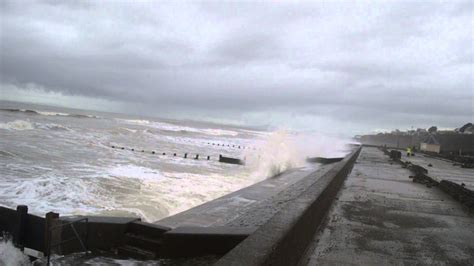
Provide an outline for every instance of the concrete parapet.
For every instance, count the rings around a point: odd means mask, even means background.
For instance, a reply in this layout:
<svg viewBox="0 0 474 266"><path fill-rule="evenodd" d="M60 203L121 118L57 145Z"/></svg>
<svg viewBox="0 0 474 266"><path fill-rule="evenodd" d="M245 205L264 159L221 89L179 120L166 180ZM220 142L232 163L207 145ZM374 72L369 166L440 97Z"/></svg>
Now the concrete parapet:
<svg viewBox="0 0 474 266"><path fill-rule="evenodd" d="M254 227L237 227L219 226L217 227L179 227L171 230L163 234L162 242L163 242L162 248L159 252L160 257L167 258L194 257L215 254L224 254L232 249L257 229Z"/></svg>
<svg viewBox="0 0 474 266"><path fill-rule="evenodd" d="M338 162L344 159L342 156L342 158L340 157L329 158L323 157L308 157L306 160L307 162L312 163L317 163L328 164Z"/></svg>
<svg viewBox="0 0 474 266"><path fill-rule="evenodd" d="M351 169L360 152L361 148L359 148L337 164L297 198L287 203L284 209L271 218L271 219L217 262L216 265L296 265L311 240L312 235L316 232L337 193Z"/></svg>

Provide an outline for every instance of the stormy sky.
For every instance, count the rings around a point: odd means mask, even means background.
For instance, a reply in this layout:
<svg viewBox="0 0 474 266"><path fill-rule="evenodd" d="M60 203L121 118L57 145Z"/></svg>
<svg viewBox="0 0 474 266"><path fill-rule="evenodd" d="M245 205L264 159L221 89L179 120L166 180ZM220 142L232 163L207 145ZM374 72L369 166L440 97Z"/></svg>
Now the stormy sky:
<svg viewBox="0 0 474 266"><path fill-rule="evenodd" d="M473 41L474 18L472 1L369 1L309 2L279 1L190 1L185 2L155 1L25 1L0 1L0 100L16 100L150 115L215 121L337 133L344 132L353 134L385 129L437 126L453 128L474 120Z"/></svg>

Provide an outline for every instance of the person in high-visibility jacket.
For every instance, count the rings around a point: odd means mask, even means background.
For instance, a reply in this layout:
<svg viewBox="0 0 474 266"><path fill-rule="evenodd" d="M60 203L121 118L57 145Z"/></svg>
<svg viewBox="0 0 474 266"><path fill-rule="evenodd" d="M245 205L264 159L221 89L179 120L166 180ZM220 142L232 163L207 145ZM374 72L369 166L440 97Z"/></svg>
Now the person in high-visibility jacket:
<svg viewBox="0 0 474 266"><path fill-rule="evenodd" d="M410 147L407 147L406 152L407 150L407 157L410 157L412 153L412 151Z"/></svg>

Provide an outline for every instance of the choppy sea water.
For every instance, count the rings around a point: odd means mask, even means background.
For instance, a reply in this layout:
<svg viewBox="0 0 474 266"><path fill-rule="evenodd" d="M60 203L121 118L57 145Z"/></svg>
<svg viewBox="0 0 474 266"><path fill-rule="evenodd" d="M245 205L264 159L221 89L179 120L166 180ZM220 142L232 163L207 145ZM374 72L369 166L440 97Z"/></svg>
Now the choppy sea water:
<svg viewBox="0 0 474 266"><path fill-rule="evenodd" d="M252 175L251 167L218 163L218 154L240 158L253 149L266 133L246 129L202 123L126 117L118 115L83 111L26 109L10 105L0 107L0 188L0 205L11 207L21 204L28 205L30 212L41 215L52 210L63 215L85 214L138 216L149 222L174 214L258 181L265 177ZM121 150L111 146L126 147ZM194 159L197 153L200 160Z"/></svg>
<svg viewBox="0 0 474 266"><path fill-rule="evenodd" d="M258 182L293 167L318 167L304 163L306 156L341 156L346 152L345 141L318 135L307 136L281 131L272 132L240 127L192 121L180 121L69 109L5 102L0 102L0 205L13 208L20 204L28 206L29 212L42 216L50 210L64 215L90 215L137 216L148 222L153 222ZM218 163L219 154L225 156L246 159L246 166ZM193 159L199 153L199 160Z"/></svg>

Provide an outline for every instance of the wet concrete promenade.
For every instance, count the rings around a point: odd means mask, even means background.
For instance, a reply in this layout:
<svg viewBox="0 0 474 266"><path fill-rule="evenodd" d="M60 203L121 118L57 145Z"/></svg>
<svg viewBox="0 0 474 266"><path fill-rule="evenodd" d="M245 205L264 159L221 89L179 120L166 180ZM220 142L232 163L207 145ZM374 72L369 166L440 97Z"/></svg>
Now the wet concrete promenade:
<svg viewBox="0 0 474 266"><path fill-rule="evenodd" d="M471 265L474 260L474 216L465 207L437 188L429 188L423 184L414 183L409 179L410 171L393 162L377 148L364 147L361 152L351 173L344 184L328 214L325 223L314 237L309 247L300 262L301 265L394 265L412 264L433 265ZM471 169L454 168L451 163L429 158L426 162L422 157L416 156L411 158L434 174L445 177L446 173L450 173L452 181L456 180L466 182L466 171ZM430 161L433 167L426 167Z"/></svg>
<svg viewBox="0 0 474 266"><path fill-rule="evenodd" d="M466 187L471 190L474 190L474 169L470 168L461 168L460 164L446 159L436 158L427 156L423 154L418 153L414 156L407 157L406 153L402 153L402 157L401 160L410 162L416 164L425 168L429 171L428 175L438 182L442 180L447 180L451 181L460 185L464 183Z"/></svg>

